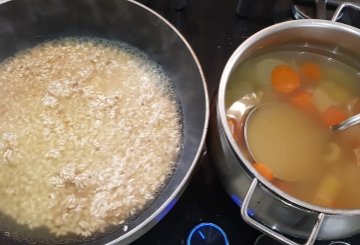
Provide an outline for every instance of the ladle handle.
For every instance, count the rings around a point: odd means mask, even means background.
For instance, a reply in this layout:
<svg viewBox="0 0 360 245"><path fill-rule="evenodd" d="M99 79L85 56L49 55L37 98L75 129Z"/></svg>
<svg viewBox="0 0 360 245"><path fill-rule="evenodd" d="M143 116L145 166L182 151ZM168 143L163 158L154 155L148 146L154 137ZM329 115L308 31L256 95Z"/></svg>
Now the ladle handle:
<svg viewBox="0 0 360 245"><path fill-rule="evenodd" d="M342 131L347 129L347 128L351 127L360 123L360 114L356 114L358 115L355 115L338 124L331 127L333 131L333 132L338 133Z"/></svg>
<svg viewBox="0 0 360 245"><path fill-rule="evenodd" d="M341 16L343 9L349 7L355 9L360 10L360 5L353 3L349 2L345 2L341 4L337 7L337 8L331 20L333 21L337 21Z"/></svg>
<svg viewBox="0 0 360 245"><path fill-rule="evenodd" d="M260 223L254 219L248 214L248 210L251 199L258 184L258 179L255 178L252 182L246 194L241 207L241 215L245 222L270 236L278 241L288 245L302 245L298 243L273 230ZM323 213L319 213L319 214L316 220L313 228L307 240L303 245L310 245L314 244L321 227L321 225L325 216Z"/></svg>

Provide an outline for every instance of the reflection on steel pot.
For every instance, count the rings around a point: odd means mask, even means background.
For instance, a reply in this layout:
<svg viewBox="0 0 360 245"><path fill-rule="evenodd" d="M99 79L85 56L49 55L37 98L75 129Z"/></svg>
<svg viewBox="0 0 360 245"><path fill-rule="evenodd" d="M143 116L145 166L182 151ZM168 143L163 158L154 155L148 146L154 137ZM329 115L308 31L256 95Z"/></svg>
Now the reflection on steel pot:
<svg viewBox="0 0 360 245"><path fill-rule="evenodd" d="M298 244L283 235L288 235L307 239L306 244L313 244L316 239L338 239L360 233L360 210L346 210L323 208L298 200L278 189L256 172L252 167L247 153L242 146L239 147L233 138L227 123L225 103L227 83L237 66L248 58L270 50L294 48L313 50L345 59L359 68L360 52L358 46L360 39L360 30L350 26L335 22L323 20L295 20L273 25L255 34L238 47L229 60L223 72L218 93L211 120L208 144L211 157L216 166L219 177L232 199L242 204L241 213L246 222L286 244ZM339 7L338 15L344 6L350 6L345 4Z"/></svg>
<svg viewBox="0 0 360 245"><path fill-rule="evenodd" d="M100 0L30 0L26 1L18 0L7 1L0 0L0 61L23 49L30 48L41 42L67 36L76 37L92 37L125 42L147 54L149 58L161 66L164 72L169 78L178 101L180 109L183 134L183 146L178 157L176 168L166 185L148 207L130 220L125 226L120 226L114 231L81 241L72 239L73 243L92 244L126 244L130 243L147 231L160 220L171 209L186 186L201 154L206 134L208 119L208 97L203 74L197 58L189 45L179 32L162 17L148 8L134 1ZM16 232L12 233L6 232L8 224L3 224L4 218L0 213L0 243L10 245L27 243L22 240L15 240L7 237L16 236ZM60 239L54 241L41 241L41 244L48 244L65 243ZM38 243L38 241L26 241L28 242ZM68 240L65 244L71 244Z"/></svg>

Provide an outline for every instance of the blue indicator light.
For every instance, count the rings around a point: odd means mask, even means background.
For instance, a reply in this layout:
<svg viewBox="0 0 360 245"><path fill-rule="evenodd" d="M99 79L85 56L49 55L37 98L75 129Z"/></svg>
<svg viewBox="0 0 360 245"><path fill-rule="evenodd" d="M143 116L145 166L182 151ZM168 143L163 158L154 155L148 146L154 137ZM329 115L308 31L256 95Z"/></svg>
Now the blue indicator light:
<svg viewBox="0 0 360 245"><path fill-rule="evenodd" d="M239 198L235 195L231 195L231 198L233 202L234 202L239 206L241 206L242 202L240 199L241 198Z"/></svg>
<svg viewBox="0 0 360 245"><path fill-rule="evenodd" d="M190 233L187 239L187 245L200 245L204 244L215 245L229 245L229 242L227 236L223 230L218 225L211 223L201 223L193 228Z"/></svg>
<svg viewBox="0 0 360 245"><path fill-rule="evenodd" d="M202 233L204 232L199 231L198 232L203 240L207 239L206 238L204 234Z"/></svg>
<svg viewBox="0 0 360 245"><path fill-rule="evenodd" d="M242 201L239 197L235 195L231 195L231 199L239 206L241 207L242 205ZM253 210L249 209L248 208L248 213L250 216L254 216L255 214Z"/></svg>
<svg viewBox="0 0 360 245"><path fill-rule="evenodd" d="M166 214L170 211L177 202L178 200L178 198L174 198L166 207L156 218L156 222L157 220L158 222L163 219Z"/></svg>

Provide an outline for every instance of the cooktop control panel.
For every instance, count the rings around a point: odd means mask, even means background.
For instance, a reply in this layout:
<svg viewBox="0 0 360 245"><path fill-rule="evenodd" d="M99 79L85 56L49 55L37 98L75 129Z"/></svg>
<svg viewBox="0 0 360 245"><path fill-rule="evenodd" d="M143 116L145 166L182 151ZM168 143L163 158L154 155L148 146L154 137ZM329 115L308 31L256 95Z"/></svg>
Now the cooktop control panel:
<svg viewBox="0 0 360 245"><path fill-rule="evenodd" d="M186 244L189 245L229 245L229 242L226 234L221 227L213 223L201 223L193 228L189 234L187 240Z"/></svg>

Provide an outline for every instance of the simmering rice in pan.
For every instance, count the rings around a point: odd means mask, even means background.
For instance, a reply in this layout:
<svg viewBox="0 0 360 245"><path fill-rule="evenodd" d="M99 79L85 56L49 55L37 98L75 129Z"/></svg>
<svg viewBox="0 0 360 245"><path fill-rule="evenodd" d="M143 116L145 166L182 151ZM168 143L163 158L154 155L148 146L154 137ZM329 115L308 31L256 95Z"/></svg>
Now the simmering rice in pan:
<svg viewBox="0 0 360 245"><path fill-rule="evenodd" d="M181 128L177 104L168 86L169 81L157 66L140 53L126 46L88 39L63 39L39 45L4 61L0 68L0 211L14 219L17 223L26 225L31 228L46 227L57 236L71 234L89 236L98 231L103 231L111 225L119 225L138 212L154 197L172 172L181 146Z"/></svg>

